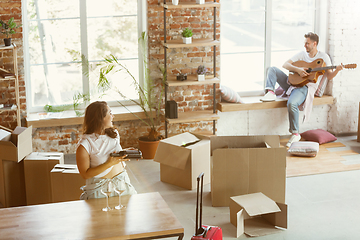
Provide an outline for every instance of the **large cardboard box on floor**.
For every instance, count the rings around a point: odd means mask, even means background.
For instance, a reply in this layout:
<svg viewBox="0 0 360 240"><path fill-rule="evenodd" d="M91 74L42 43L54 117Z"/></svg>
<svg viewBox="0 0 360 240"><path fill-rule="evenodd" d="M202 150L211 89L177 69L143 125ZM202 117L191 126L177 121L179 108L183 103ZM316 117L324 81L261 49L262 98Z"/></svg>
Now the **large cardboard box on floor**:
<svg viewBox="0 0 360 240"><path fill-rule="evenodd" d="M211 144L212 161L211 176L211 188L212 206L229 206L230 197L245 194L261 192L275 201L281 203L285 203L286 167L286 148L280 146L280 140L279 136L271 135L262 135L258 136L210 136Z"/></svg>
<svg viewBox="0 0 360 240"><path fill-rule="evenodd" d="M24 161L17 162L8 160L4 160L0 158L0 202L3 207L7 207L26 206L26 193L25 189L24 168ZM0 155L3 153L1 151Z"/></svg>
<svg viewBox="0 0 360 240"><path fill-rule="evenodd" d="M3 139L5 141L0 140L0 159L12 161L19 162L26 156L32 152L32 126L31 126L27 128L23 127L16 127L14 131L11 134L10 139L7 137Z"/></svg>
<svg viewBox="0 0 360 240"><path fill-rule="evenodd" d="M34 152L26 156L24 160L24 167L25 181L26 193L27 205L42 204L48 203L52 203L51 184L50 177L50 173L56 164L64 164L64 154L59 152Z"/></svg>
<svg viewBox="0 0 360 240"><path fill-rule="evenodd" d="M86 180L82 178L75 164L57 164L51 171L50 176L51 180L51 184L52 198L53 202L59 202L79 200L83 190L79 189L86 184Z"/></svg>
<svg viewBox="0 0 360 240"><path fill-rule="evenodd" d="M160 163L160 177L161 181L185 188L190 190L196 188L196 180L198 175L202 172L204 172L204 184L208 184L210 181L210 142L207 138L203 140L190 133L183 133L160 141L154 160L155 161Z"/></svg>
<svg viewBox="0 0 360 240"><path fill-rule="evenodd" d="M237 238L244 233L251 237L261 236L278 232L282 230L276 227L287 228L287 205L282 203L277 203L262 193L254 193L251 194L236 196L230 198L230 221L237 229Z"/></svg>

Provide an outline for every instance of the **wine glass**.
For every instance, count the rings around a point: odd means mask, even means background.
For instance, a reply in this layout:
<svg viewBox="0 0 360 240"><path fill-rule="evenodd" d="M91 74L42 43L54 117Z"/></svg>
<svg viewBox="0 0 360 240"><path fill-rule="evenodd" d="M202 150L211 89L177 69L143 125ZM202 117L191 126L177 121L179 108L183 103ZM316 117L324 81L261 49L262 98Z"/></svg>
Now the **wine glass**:
<svg viewBox="0 0 360 240"><path fill-rule="evenodd" d="M122 209L126 207L121 204L121 195L126 189L125 182L123 180L119 180L117 185L113 184L115 185L114 191L118 194L119 199L119 203L116 207L115 205L115 209L121 210Z"/></svg>
<svg viewBox="0 0 360 240"><path fill-rule="evenodd" d="M103 188L102 187L100 191L104 196L105 194L107 205L106 207L102 208L102 211L109 211L113 209L109 207L109 198L111 194L111 193L115 191L114 185L111 180L108 180L105 184Z"/></svg>

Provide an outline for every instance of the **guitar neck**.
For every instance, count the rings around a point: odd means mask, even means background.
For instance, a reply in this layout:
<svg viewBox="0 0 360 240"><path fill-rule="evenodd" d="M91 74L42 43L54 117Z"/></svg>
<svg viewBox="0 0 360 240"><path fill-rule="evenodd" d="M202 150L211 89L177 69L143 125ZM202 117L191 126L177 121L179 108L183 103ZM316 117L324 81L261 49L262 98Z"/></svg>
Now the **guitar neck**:
<svg viewBox="0 0 360 240"><path fill-rule="evenodd" d="M334 69L338 66L327 66L329 67L325 67L315 68L310 71L312 72L321 71L330 69Z"/></svg>

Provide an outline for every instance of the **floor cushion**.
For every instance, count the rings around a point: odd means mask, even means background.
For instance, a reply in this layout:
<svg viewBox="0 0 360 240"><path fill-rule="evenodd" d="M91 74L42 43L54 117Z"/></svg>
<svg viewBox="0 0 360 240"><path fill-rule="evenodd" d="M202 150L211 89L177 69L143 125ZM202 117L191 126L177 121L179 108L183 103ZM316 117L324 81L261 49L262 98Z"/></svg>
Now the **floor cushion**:
<svg viewBox="0 0 360 240"><path fill-rule="evenodd" d="M335 136L328 132L324 130L320 129L317 129L313 130L309 130L301 134L301 137L306 140L308 141L312 141L317 142L320 144L325 144L323 143L331 142L337 140L337 139Z"/></svg>
<svg viewBox="0 0 360 240"><path fill-rule="evenodd" d="M300 156L315 157L317 154L319 150L319 144L318 142L306 141L298 141L300 142L296 142L292 143L292 144L288 150L288 151L291 155Z"/></svg>

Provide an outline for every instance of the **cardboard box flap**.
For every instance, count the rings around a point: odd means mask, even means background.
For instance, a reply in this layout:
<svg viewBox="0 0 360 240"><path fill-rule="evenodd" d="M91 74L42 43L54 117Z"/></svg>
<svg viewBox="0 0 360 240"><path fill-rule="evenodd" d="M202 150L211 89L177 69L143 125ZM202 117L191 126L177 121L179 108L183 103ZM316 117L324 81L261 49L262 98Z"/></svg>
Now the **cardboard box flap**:
<svg viewBox="0 0 360 240"><path fill-rule="evenodd" d="M232 197L231 198L242 207L243 207L247 214L251 217L252 217L265 214L270 213L280 212L281 211L277 204L271 199L262 193L261 192L257 193L243 195Z"/></svg>
<svg viewBox="0 0 360 240"><path fill-rule="evenodd" d="M57 164L53 167L56 169L77 169L77 165L75 164Z"/></svg>
<svg viewBox="0 0 360 240"><path fill-rule="evenodd" d="M286 230L287 226L287 205L282 203L276 203L280 209L282 211L280 212L279 212L268 214L263 215L264 220L265 219L273 225L278 227L285 228Z"/></svg>
<svg viewBox="0 0 360 240"><path fill-rule="evenodd" d="M58 160L60 165L64 163L64 154L59 152L32 152L32 153L26 156L25 160Z"/></svg>
<svg viewBox="0 0 360 240"><path fill-rule="evenodd" d="M18 142L25 142L29 140L29 136L33 135L32 134L32 126L31 126L27 128L25 127L16 127L12 134L11 140L15 146L18 146Z"/></svg>
<svg viewBox="0 0 360 240"><path fill-rule="evenodd" d="M162 140L161 140L162 142L177 146L185 146L190 145L199 141L201 140L192 134L187 132L185 133L179 134L175 136Z"/></svg>
<svg viewBox="0 0 360 240"><path fill-rule="evenodd" d="M7 130L0 129L0 141L10 141L11 137L11 132L5 131Z"/></svg>
<svg viewBox="0 0 360 240"><path fill-rule="evenodd" d="M160 141L159 145L155 154L154 161L172 167L184 170L189 159L191 155L191 149L197 146L195 144L201 140L190 133L183 133Z"/></svg>
<svg viewBox="0 0 360 240"><path fill-rule="evenodd" d="M282 230L275 227L275 226L268 222L264 219L260 217L256 217L258 218L249 219L245 219L244 224L244 233L251 237L255 237L262 236L275 233L282 231Z"/></svg>
<svg viewBox="0 0 360 240"><path fill-rule="evenodd" d="M179 147L174 145L168 144L161 144L161 141L154 157L154 161L172 167L181 169L185 169L187 162L190 158L191 152L191 150L186 147Z"/></svg>

